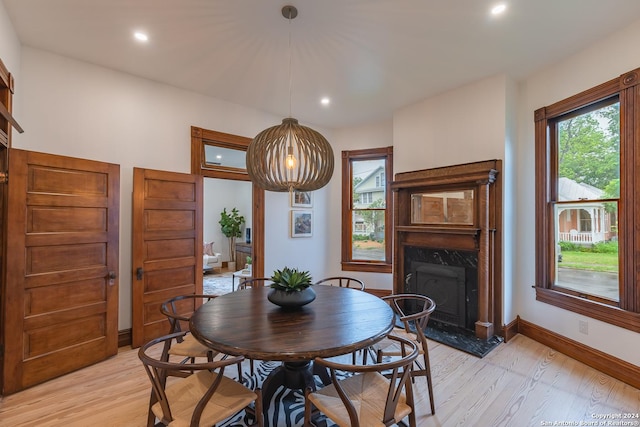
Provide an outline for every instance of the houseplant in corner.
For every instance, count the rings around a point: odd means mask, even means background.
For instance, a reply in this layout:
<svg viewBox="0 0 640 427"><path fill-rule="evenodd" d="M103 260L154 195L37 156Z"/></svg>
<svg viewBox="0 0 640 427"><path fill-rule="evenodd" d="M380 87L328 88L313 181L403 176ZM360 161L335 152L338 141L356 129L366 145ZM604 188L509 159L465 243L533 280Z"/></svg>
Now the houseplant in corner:
<svg viewBox="0 0 640 427"><path fill-rule="evenodd" d="M281 270L275 270L271 278L270 278L273 283L269 286L272 288L268 295L269 301L284 308L294 308L303 306L313 301L316 296L315 291L311 288L312 284L312 280L309 271L300 271L294 268L285 267Z"/></svg>
<svg viewBox="0 0 640 427"><path fill-rule="evenodd" d="M225 207L221 213L221 218L219 222L223 234L228 238L229 244L229 255L230 259L228 267L230 270L235 271L235 244L236 238L241 237L242 233L242 226L245 222L244 216L240 215L238 210L235 207L228 213Z"/></svg>

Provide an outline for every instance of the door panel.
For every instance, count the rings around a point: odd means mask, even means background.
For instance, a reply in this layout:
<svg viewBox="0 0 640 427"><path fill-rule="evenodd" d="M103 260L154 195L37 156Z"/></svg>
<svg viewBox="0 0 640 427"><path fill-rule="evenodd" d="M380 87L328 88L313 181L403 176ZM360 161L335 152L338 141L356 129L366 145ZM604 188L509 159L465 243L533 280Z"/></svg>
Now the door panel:
<svg viewBox="0 0 640 427"><path fill-rule="evenodd" d="M118 333L118 278L119 210L119 165L12 149L9 168L10 176L8 188L7 279L5 305L5 348L3 393L8 394L105 359L117 353Z"/></svg>
<svg viewBox="0 0 640 427"><path fill-rule="evenodd" d="M176 296L202 292L202 176L134 168L133 205L133 262L132 345L138 347L152 339L167 333L169 329L169 324L165 316L160 313L160 305L165 301Z"/></svg>

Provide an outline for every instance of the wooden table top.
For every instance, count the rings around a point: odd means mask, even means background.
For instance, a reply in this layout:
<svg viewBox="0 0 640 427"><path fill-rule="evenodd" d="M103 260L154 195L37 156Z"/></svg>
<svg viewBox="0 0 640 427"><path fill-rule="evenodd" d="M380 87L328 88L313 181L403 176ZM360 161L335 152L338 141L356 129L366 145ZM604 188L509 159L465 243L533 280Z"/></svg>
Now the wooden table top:
<svg viewBox="0 0 640 427"><path fill-rule="evenodd" d="M388 334L393 328L393 312L386 302L375 296L362 291L353 289L319 285L313 287L317 295L315 300L297 310L285 310L268 301L267 295L271 288L260 287L237 291L216 298L201 306L191 317L190 330L195 337L213 349L232 355L243 355L251 359L264 360L295 361L310 360L315 357L330 357L348 353L375 343Z"/></svg>

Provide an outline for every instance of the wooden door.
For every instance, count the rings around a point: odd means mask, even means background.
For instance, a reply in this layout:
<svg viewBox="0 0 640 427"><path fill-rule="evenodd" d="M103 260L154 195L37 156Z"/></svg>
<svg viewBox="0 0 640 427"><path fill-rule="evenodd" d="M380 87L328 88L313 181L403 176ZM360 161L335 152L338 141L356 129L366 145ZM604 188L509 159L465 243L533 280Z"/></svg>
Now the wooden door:
<svg viewBox="0 0 640 427"><path fill-rule="evenodd" d="M13 149L10 154L8 186L6 288L4 303L4 336L3 393L8 394L97 362L117 353L118 341L119 165Z"/></svg>
<svg viewBox="0 0 640 427"><path fill-rule="evenodd" d="M160 311L160 306L162 302L179 295L194 294L201 294L203 286L202 269L202 216L203 180L201 176L153 170L134 168L133 197L133 214L132 235L133 240L132 257L133 274L132 281L133 294L132 311L132 346L138 347L150 340L169 332L169 323Z"/></svg>

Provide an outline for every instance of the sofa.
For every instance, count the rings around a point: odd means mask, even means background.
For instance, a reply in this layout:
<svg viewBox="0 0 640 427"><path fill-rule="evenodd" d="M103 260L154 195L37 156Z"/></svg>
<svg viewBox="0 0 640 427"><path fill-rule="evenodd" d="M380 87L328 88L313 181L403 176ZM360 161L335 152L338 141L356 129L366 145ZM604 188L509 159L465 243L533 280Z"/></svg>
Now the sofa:
<svg viewBox="0 0 640 427"><path fill-rule="evenodd" d="M220 253L214 252L213 247L213 241L208 243L204 243L203 254L203 270L208 271L212 270L216 268L222 268L222 254Z"/></svg>

